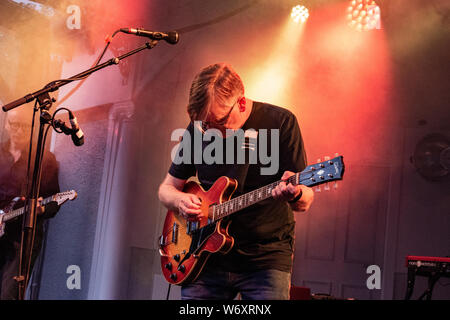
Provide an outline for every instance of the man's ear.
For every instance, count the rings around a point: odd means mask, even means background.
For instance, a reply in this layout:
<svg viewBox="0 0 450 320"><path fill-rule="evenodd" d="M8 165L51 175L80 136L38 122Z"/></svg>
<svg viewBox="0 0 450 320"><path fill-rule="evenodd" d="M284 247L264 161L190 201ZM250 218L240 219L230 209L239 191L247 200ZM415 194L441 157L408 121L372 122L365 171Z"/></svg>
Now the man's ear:
<svg viewBox="0 0 450 320"><path fill-rule="evenodd" d="M246 108L246 99L247 98L243 97L238 100L239 110L242 112L244 112Z"/></svg>

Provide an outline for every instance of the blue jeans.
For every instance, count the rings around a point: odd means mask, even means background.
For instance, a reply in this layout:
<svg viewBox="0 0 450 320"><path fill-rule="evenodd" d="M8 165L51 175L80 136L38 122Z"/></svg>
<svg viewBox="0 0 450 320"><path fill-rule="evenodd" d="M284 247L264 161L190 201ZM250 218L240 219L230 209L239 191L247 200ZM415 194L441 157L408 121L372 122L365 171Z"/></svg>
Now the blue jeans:
<svg viewBox="0 0 450 320"><path fill-rule="evenodd" d="M244 272L236 273L219 271L215 272L208 271L200 274L196 281L181 288L181 298L184 300L233 300L239 292L242 300L288 300L290 287L291 273L273 269L248 272Z"/></svg>

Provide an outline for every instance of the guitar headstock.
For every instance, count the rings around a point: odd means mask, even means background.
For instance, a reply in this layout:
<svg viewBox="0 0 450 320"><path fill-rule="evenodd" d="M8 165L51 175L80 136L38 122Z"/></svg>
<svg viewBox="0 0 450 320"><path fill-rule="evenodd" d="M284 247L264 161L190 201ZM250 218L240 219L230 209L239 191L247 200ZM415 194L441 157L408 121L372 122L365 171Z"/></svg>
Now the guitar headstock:
<svg viewBox="0 0 450 320"><path fill-rule="evenodd" d="M56 195L54 195L52 200L58 203L59 206L68 200L72 200L76 199L77 195L76 191L72 190L68 191L64 191L66 192L57 193Z"/></svg>
<svg viewBox="0 0 450 320"><path fill-rule="evenodd" d="M338 156L330 160L329 157L325 157L325 161L316 163L312 165L307 166L299 175L299 183L310 187L317 186L326 183L334 181L342 180L345 168L343 160L343 156ZM324 190L329 190L329 185L328 187Z"/></svg>

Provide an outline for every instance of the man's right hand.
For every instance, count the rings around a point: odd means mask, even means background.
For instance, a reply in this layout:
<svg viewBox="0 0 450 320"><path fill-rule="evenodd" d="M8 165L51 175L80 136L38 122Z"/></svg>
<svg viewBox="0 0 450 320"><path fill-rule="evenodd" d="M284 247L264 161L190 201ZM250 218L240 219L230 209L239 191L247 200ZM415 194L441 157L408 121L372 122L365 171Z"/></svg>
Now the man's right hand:
<svg viewBox="0 0 450 320"><path fill-rule="evenodd" d="M196 221L202 218L198 216L202 213L201 209L201 199L197 196L193 194L183 192L178 199L176 206L180 215L189 221Z"/></svg>
<svg viewBox="0 0 450 320"><path fill-rule="evenodd" d="M196 221L202 219L201 210L201 199L197 196L193 194L187 193L182 191L184 188L186 180L176 178L167 173L166 177L159 187L158 196L160 200L169 210L178 211L181 216L185 219L189 221Z"/></svg>

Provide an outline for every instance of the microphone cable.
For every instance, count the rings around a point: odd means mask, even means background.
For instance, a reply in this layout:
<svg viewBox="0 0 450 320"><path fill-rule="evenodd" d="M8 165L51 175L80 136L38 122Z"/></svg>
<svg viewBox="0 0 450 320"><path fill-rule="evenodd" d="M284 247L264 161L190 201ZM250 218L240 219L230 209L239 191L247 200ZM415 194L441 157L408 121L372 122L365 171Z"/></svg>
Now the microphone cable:
<svg viewBox="0 0 450 320"><path fill-rule="evenodd" d="M63 82L81 81L73 88L62 98L56 103L56 107L63 103L65 101L77 91L88 77L90 75L85 75L87 76L79 77L74 77L66 79L61 79L53 81L47 84L46 87L49 86L59 83ZM102 59L116 34L120 32L120 29L118 29L110 36L108 35L105 39L106 44L103 49L101 53L98 57L95 62L91 67L92 68L100 64L101 59Z"/></svg>
<svg viewBox="0 0 450 320"><path fill-rule="evenodd" d="M170 283L169 282L168 289L166 297L166 300L169 300L169 297L172 284Z"/></svg>

